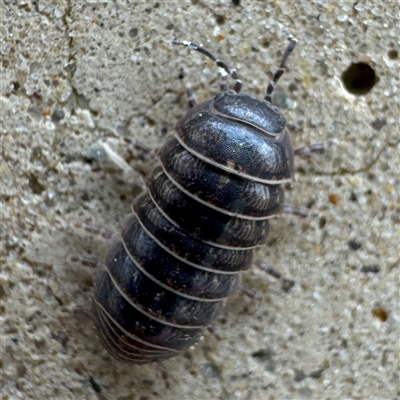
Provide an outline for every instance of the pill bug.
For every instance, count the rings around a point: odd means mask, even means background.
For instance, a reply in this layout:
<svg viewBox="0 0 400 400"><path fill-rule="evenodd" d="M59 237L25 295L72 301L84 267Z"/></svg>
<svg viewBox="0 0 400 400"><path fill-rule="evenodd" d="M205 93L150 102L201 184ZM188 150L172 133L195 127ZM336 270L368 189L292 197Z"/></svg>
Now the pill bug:
<svg viewBox="0 0 400 400"><path fill-rule="evenodd" d="M260 100L240 92L242 84L235 71L216 58L203 47L189 42L172 42L178 45L184 45L205 55L216 63L224 77L228 75L235 80L234 90L228 90L223 79L220 94L198 105L191 99L192 108L174 128L170 139L158 152L159 165L153 170L144 193L137 198L132 206L133 212L124 223L120 236L113 244L106 257L105 266L97 275L94 289L93 306L97 331L102 342L111 355L121 361L141 364L173 357L198 341L205 327L212 323L221 311L227 298L238 290L241 272L251 267L255 247L265 244L269 229L268 218L282 211L284 196L281 184L291 181L293 170L293 153L284 117L270 100L277 82L284 72L287 60L297 41L289 37L289 44L284 52L280 66L268 86L265 98Z"/></svg>

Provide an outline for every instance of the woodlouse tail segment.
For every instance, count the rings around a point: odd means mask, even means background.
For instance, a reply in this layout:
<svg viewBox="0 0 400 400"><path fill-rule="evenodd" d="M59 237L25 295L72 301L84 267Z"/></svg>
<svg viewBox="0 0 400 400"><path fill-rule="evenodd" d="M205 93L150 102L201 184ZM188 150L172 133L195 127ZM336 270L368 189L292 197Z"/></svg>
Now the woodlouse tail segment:
<svg viewBox="0 0 400 400"><path fill-rule="evenodd" d="M297 41L294 37L289 37L289 44L285 50L280 65L278 69L273 76L273 77L267 88L267 93L264 99L268 102L272 104L272 95L275 90L277 83L281 77L284 73L286 69L287 60L293 51L296 45Z"/></svg>
<svg viewBox="0 0 400 400"><path fill-rule="evenodd" d="M311 156L312 153L319 152L323 152L327 149L333 145L333 141L326 141L328 142L317 143L306 146L303 146L298 148L294 150L294 155L302 157L307 157Z"/></svg>
<svg viewBox="0 0 400 400"><path fill-rule="evenodd" d="M233 90L238 94L241 90L242 86L242 82L235 70L229 67L226 63L221 60L217 59L213 54L202 46L192 42L186 41L179 41L175 40L171 42L174 45L181 45L186 46L193 50L197 51L204 55L213 61L214 61L217 66L218 67L222 77L221 88L221 92L226 92L228 89L225 80L228 75L235 80L235 84Z"/></svg>
<svg viewBox="0 0 400 400"><path fill-rule="evenodd" d="M255 263L257 266L265 272L277 279L281 281L282 289L284 292L288 292L295 284L295 281L291 279L286 278L283 274L273 267L265 263L260 260L256 260Z"/></svg>

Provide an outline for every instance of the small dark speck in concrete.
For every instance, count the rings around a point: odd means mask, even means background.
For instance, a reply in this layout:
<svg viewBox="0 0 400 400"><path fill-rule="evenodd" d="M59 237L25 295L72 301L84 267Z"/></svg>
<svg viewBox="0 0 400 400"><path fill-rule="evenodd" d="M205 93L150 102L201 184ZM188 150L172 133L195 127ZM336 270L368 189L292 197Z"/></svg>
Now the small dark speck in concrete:
<svg viewBox="0 0 400 400"><path fill-rule="evenodd" d="M393 49L394 50L390 50L388 53L388 56L389 58L394 60L399 58L399 56L398 51Z"/></svg>
<svg viewBox="0 0 400 400"><path fill-rule="evenodd" d="M217 15L216 18L216 22L218 25L222 25L224 24L226 19L225 16L221 15Z"/></svg>
<svg viewBox="0 0 400 400"><path fill-rule="evenodd" d="M30 174L29 181L29 185L31 189L34 194L41 194L45 189L45 187L41 184L36 176L32 174Z"/></svg>
<svg viewBox="0 0 400 400"><path fill-rule="evenodd" d="M200 366L200 371L203 376L207 378L218 378L221 376L221 372L219 367L213 363L209 362L207 362Z"/></svg>
<svg viewBox="0 0 400 400"><path fill-rule="evenodd" d="M57 123L65 117L65 115L64 111L60 109L56 109L52 114L51 118L54 123Z"/></svg>
<svg viewBox="0 0 400 400"><path fill-rule="evenodd" d="M325 369L320 369L315 371L314 371L309 374L309 377L315 379L319 379L321 377L324 370Z"/></svg>
<svg viewBox="0 0 400 400"><path fill-rule="evenodd" d="M266 365L265 369L271 372L275 370L276 364L276 363L273 358L273 353L271 350L267 349L261 349L259 350L254 352L250 355L253 357Z"/></svg>
<svg viewBox="0 0 400 400"><path fill-rule="evenodd" d="M299 382L300 382L306 378L306 374L304 372L300 370L296 370L295 372L294 381Z"/></svg>
<svg viewBox="0 0 400 400"><path fill-rule="evenodd" d="M356 202L358 200L356 194L353 192L351 192L349 200L353 202Z"/></svg>
<svg viewBox="0 0 400 400"><path fill-rule="evenodd" d="M380 119L378 118L371 122L370 124L372 128L378 131L384 126L388 123L387 122L385 119Z"/></svg>
<svg viewBox="0 0 400 400"><path fill-rule="evenodd" d="M348 243L348 245L350 249L355 251L361 248L362 246L362 244L354 240L349 240Z"/></svg>
<svg viewBox="0 0 400 400"><path fill-rule="evenodd" d="M93 377L90 377L89 380L91 385L93 389L96 393L100 393L101 392L101 388L99 384L95 381Z"/></svg>
<svg viewBox="0 0 400 400"><path fill-rule="evenodd" d="M18 378L21 378L25 376L27 372L27 369L25 365L23 364L18 364L17 367L17 374Z"/></svg>
<svg viewBox="0 0 400 400"><path fill-rule="evenodd" d="M380 267L377 265L363 265L360 271L364 273L376 273L380 272Z"/></svg>
<svg viewBox="0 0 400 400"><path fill-rule="evenodd" d="M13 92L15 93L21 86L19 82L18 81L14 81L12 82L13 88Z"/></svg>
<svg viewBox="0 0 400 400"><path fill-rule="evenodd" d="M128 33L129 37L132 38L136 37L138 33L138 28L135 27L135 28L130 29Z"/></svg>
<svg viewBox="0 0 400 400"><path fill-rule="evenodd" d="M372 310L372 314L383 322L386 322L388 317L388 312L384 309L381 307L377 307Z"/></svg>
<svg viewBox="0 0 400 400"><path fill-rule="evenodd" d="M4 297L5 295L5 291L3 285L0 284L0 298Z"/></svg>

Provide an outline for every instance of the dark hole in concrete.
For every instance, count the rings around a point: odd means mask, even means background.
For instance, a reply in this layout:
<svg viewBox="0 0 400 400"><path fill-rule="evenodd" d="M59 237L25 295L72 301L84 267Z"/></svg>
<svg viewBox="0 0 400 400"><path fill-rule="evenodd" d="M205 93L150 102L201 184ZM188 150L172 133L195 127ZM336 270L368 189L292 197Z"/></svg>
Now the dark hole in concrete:
<svg viewBox="0 0 400 400"><path fill-rule="evenodd" d="M352 63L343 73L341 77L343 83L347 91L352 94L357 95L364 95L368 93L379 80L372 67L365 63L361 62L359 63Z"/></svg>

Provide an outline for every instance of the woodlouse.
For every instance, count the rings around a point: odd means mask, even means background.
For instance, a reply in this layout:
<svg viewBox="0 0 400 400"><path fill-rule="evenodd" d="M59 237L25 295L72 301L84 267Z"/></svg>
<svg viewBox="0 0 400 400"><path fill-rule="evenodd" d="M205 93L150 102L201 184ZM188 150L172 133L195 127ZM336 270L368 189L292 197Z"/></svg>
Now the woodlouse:
<svg viewBox="0 0 400 400"><path fill-rule="evenodd" d="M293 170L293 153L285 120L279 110L271 104L271 97L277 82L284 72L287 60L297 41L289 37L290 42L283 55L280 66L269 85L264 101L239 93L242 84L235 71L216 58L203 47L189 42L172 42L188 46L212 59L217 65L224 76L230 75L235 81L234 90L227 90L224 79L221 88L221 92L213 98L197 105L190 95L192 108L174 128L172 137L158 152L159 163L147 183L147 190L133 203L133 214L129 216L122 228L120 238L115 241L106 258L104 269L98 273L95 285L93 306L98 333L101 340L111 355L120 360L139 364L173 357L199 340L204 328L214 321L224 305L226 298L238 290L240 273L251 267L254 248L265 243L268 233L268 218L280 212L283 206L284 194L280 184L291 181Z"/></svg>

